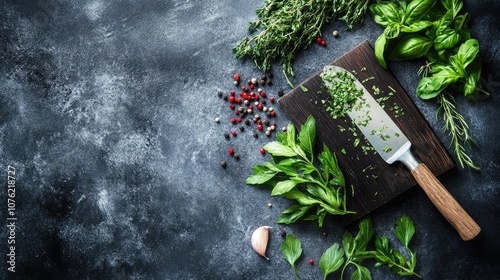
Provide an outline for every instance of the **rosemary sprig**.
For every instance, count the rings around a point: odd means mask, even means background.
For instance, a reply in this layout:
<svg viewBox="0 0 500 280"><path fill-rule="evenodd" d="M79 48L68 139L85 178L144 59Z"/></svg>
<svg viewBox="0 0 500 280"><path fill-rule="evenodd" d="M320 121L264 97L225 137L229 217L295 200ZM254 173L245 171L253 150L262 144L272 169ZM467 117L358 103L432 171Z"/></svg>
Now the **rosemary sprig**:
<svg viewBox="0 0 500 280"><path fill-rule="evenodd" d="M471 145L472 144L476 144L469 134L469 126L464 118L457 110L455 104L455 98L449 93L443 92L437 96L437 101L440 106L436 114L439 120L439 113L442 113L444 122L443 130L448 131L451 137L451 141L450 145L453 149L462 168L465 166L475 170L479 170L479 167L473 163L472 159L467 154L467 152L463 144Z"/></svg>
<svg viewBox="0 0 500 280"><path fill-rule="evenodd" d="M363 16L371 0L327 0L323 1L313 0L265 0L263 7L256 10L258 21L250 22L248 30L252 32L258 32L258 34L242 39L233 49L236 59L247 57L251 58L257 67L264 71L270 70L272 62L278 61L282 65L283 71L289 82L287 75L294 76L293 63L296 55L300 50L308 48L321 34L322 28L329 22L337 18L347 23L349 29L354 24L363 20Z"/></svg>

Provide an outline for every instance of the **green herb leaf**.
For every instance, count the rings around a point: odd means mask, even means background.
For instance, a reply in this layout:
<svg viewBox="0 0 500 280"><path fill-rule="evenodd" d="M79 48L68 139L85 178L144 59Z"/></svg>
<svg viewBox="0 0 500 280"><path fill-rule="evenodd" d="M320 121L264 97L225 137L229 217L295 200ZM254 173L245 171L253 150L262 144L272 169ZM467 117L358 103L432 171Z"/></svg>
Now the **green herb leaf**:
<svg viewBox="0 0 500 280"><path fill-rule="evenodd" d="M372 279L371 274L368 268L360 265L356 265L356 271L352 274L351 279L352 280L370 280Z"/></svg>
<svg viewBox="0 0 500 280"><path fill-rule="evenodd" d="M324 280L325 280L328 275L338 270L342 265L344 261L344 250L340 247L338 243L335 243L323 253L320 259L319 266L322 271L324 276Z"/></svg>
<svg viewBox="0 0 500 280"><path fill-rule="evenodd" d="M301 241L297 238L295 238L292 234L288 234L283 242L282 241L281 248L282 252L285 258L290 264L291 265L295 275L296 279L299 279L295 267L295 263L301 255L302 253L302 248Z"/></svg>
<svg viewBox="0 0 500 280"><path fill-rule="evenodd" d="M396 236L405 246L407 248L415 232L415 228L413 223L409 218L407 215L404 215L396 221L396 225L395 230L394 232Z"/></svg>
<svg viewBox="0 0 500 280"><path fill-rule="evenodd" d="M388 1L378 2L373 4L369 6L371 13L375 22L384 27L385 27L391 23L401 23L401 20L397 5L395 3Z"/></svg>
<svg viewBox="0 0 500 280"><path fill-rule="evenodd" d="M284 210L279 218L278 217L277 223L280 224L290 224L295 222L306 214L312 207L312 205L305 205L295 204Z"/></svg>
<svg viewBox="0 0 500 280"><path fill-rule="evenodd" d="M316 132L315 119L311 116L309 116L306 121L301 127L301 128L300 132L298 136L299 140L299 145L301 148L305 153L306 157L310 159L312 161L314 155L313 150L316 139Z"/></svg>
<svg viewBox="0 0 500 280"><path fill-rule="evenodd" d="M277 173L260 173L256 174L253 174L248 177L245 181L246 184L252 185L263 184L272 179L276 174Z"/></svg>
<svg viewBox="0 0 500 280"><path fill-rule="evenodd" d="M408 60L418 58L424 56L433 45L433 41L428 38L427 37L415 34L413 34L404 37L399 41L393 49L391 55L390 53L389 59L396 61Z"/></svg>
<svg viewBox="0 0 500 280"><path fill-rule="evenodd" d="M410 24L418 21L429 12L430 9L434 6L435 2L435 0L411 0L413 1L409 2L405 10L405 23Z"/></svg>
<svg viewBox="0 0 500 280"><path fill-rule="evenodd" d="M278 156L291 157L298 155L297 154L293 149L278 142L270 142L264 146L264 149L270 154L274 156Z"/></svg>
<svg viewBox="0 0 500 280"><path fill-rule="evenodd" d="M375 54L376 58L380 65L384 67L384 68L388 68L387 67L384 56L385 51L387 42L387 40L384 33L383 33L376 39L374 48L375 50Z"/></svg>

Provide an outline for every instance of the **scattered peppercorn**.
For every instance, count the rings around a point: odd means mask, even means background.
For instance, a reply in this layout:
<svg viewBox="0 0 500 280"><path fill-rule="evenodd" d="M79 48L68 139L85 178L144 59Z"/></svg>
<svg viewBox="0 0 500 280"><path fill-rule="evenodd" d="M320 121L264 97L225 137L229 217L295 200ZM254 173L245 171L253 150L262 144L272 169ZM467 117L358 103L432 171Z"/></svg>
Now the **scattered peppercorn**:
<svg viewBox="0 0 500 280"><path fill-rule="evenodd" d="M324 40L320 37L319 37L316 39L317 43L322 44L320 43Z"/></svg>
<svg viewBox="0 0 500 280"><path fill-rule="evenodd" d="M340 33L338 32L340 31L335 30L334 32L333 30L333 35L334 37L338 37Z"/></svg>
<svg viewBox="0 0 500 280"><path fill-rule="evenodd" d="M235 152L233 148L229 148L228 151L228 152L230 155L234 155Z"/></svg>
<svg viewBox="0 0 500 280"><path fill-rule="evenodd" d="M258 133L254 132L253 131L253 136L254 138L258 138Z"/></svg>
<svg viewBox="0 0 500 280"><path fill-rule="evenodd" d="M283 89L278 89L278 91L277 92L279 97L283 96L284 94L284 93Z"/></svg>
<svg viewBox="0 0 500 280"><path fill-rule="evenodd" d="M225 168L227 165L228 164L224 161L221 161L220 163L221 167Z"/></svg>
<svg viewBox="0 0 500 280"><path fill-rule="evenodd" d="M237 135L236 131L231 131L232 136L236 137Z"/></svg>
<svg viewBox="0 0 500 280"><path fill-rule="evenodd" d="M261 154L265 154L265 149L263 148L261 148L260 151Z"/></svg>
<svg viewBox="0 0 500 280"><path fill-rule="evenodd" d="M233 157L237 160L239 160L240 157L238 153L234 153Z"/></svg>
<svg viewBox="0 0 500 280"><path fill-rule="evenodd" d="M243 126L239 126L240 131L244 131L244 127Z"/></svg>
<svg viewBox="0 0 500 280"><path fill-rule="evenodd" d="M272 208L272 204L270 203L269 202L267 206L270 208Z"/></svg>
<svg viewBox="0 0 500 280"><path fill-rule="evenodd" d="M230 136L229 133L225 133L224 136L226 139L229 139Z"/></svg>
<svg viewBox="0 0 500 280"><path fill-rule="evenodd" d="M310 265L314 265L314 259L310 259L309 262Z"/></svg>
<svg viewBox="0 0 500 280"><path fill-rule="evenodd" d="M326 46L327 45L326 41L321 41L321 43L319 43L323 46Z"/></svg>
<svg viewBox="0 0 500 280"><path fill-rule="evenodd" d="M285 230L281 230L280 233L281 236L284 237L285 237L287 233L286 232Z"/></svg>
<svg viewBox="0 0 500 280"><path fill-rule="evenodd" d="M216 117L215 120L216 123L220 123L220 118L218 117Z"/></svg>
<svg viewBox="0 0 500 280"><path fill-rule="evenodd" d="M274 97L270 97L269 100L272 104L273 103L275 102L275 98Z"/></svg>

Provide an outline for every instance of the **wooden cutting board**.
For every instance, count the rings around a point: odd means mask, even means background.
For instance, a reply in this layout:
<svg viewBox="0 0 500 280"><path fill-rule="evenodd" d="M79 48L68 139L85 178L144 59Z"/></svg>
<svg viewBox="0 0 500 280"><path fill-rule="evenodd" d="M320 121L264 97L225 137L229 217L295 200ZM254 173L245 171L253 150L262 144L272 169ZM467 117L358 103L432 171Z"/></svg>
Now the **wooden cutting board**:
<svg viewBox="0 0 500 280"><path fill-rule="evenodd" d="M410 172L399 162L389 165L377 154L372 150L366 150L370 145L365 140L361 133L351 122L348 116L334 120L324 108L322 102L328 95L322 85L322 81L318 73L277 100L280 105L294 125L299 128L311 114L316 119L317 131L316 151L320 151L323 143L326 143L331 150L336 153L341 168L346 179L346 188L348 195L347 208L358 213L354 215L338 216L340 223L346 225L359 219L379 207L387 203L416 184ZM380 66L374 55L374 51L369 42L365 41L340 57L332 63L354 73L369 91L379 102L411 142L414 155L427 165L432 172L437 176L451 169L455 166L452 159L427 122L390 71ZM379 89L379 93L374 90L374 86Z"/></svg>

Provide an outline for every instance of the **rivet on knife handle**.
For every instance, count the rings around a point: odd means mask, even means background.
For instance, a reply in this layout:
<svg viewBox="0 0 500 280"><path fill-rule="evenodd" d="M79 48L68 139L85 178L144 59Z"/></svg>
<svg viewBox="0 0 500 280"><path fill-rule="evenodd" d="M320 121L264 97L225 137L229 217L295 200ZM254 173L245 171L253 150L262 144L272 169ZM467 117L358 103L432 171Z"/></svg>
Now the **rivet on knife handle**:
<svg viewBox="0 0 500 280"><path fill-rule="evenodd" d="M362 96L356 99L356 104L346 112L347 114L382 158L389 164L400 161L409 169L416 180L433 203L443 215L458 232L463 240L470 240L479 234L480 228L475 221L474 221L430 171L425 164L419 162L411 153L411 143L408 139L385 111L352 73L340 67L331 65L325 67L322 75L323 81L329 90L336 91L337 85L342 84L346 84L351 90L354 86L358 92L362 91Z"/></svg>

